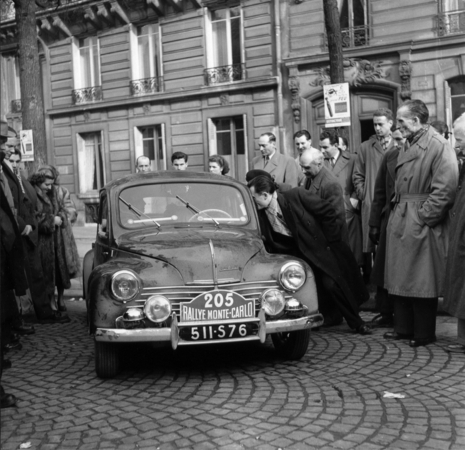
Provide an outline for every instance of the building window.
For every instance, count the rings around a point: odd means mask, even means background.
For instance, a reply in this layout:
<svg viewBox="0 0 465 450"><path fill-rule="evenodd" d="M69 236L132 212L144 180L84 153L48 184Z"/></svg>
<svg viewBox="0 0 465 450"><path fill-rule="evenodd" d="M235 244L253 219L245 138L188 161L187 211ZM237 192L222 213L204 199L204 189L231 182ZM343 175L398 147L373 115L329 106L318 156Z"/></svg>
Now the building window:
<svg viewBox="0 0 465 450"><path fill-rule="evenodd" d="M213 84L236 81L245 79L245 71L243 47L242 12L240 6L208 11L207 12L207 42L208 68L206 71L206 82L208 85Z"/></svg>
<svg viewBox="0 0 465 450"><path fill-rule="evenodd" d="M102 144L101 132L94 132L92 133L82 133L77 135L78 162L79 178L79 190L80 194L84 194L95 193L105 185L106 181L104 166L104 158Z"/></svg>
<svg viewBox="0 0 465 450"><path fill-rule="evenodd" d="M165 134L165 128L164 124L156 124L158 125L153 125L138 127L135 128L135 153L136 161L139 156L147 156L151 162L151 171L166 170L166 157Z"/></svg>
<svg viewBox="0 0 465 450"><path fill-rule="evenodd" d="M8 53L4 54L1 54L0 69L0 94L1 102L0 117L10 113L16 113L21 111L19 69L19 64L18 59L14 53Z"/></svg>
<svg viewBox="0 0 465 450"><path fill-rule="evenodd" d="M362 46L368 45L369 39L367 0L338 0L338 7L340 14L340 22L342 37L342 46L346 48Z"/></svg>
<svg viewBox="0 0 465 450"><path fill-rule="evenodd" d="M133 50L132 71L131 92L134 95L163 91L162 70L160 29L158 24L149 24L137 27L131 29L131 45Z"/></svg>
<svg viewBox="0 0 465 450"><path fill-rule="evenodd" d="M212 155L216 154L220 155L226 159L230 166L230 172L228 175L235 178L240 181L244 181L248 168L247 146L246 119L245 115L222 118L216 118L208 119L209 141L209 154Z"/></svg>
<svg viewBox="0 0 465 450"><path fill-rule="evenodd" d="M72 94L74 104L84 103L102 100L103 98L101 86L100 69L99 40L96 36L83 38L73 43L74 77L74 82L75 88Z"/></svg>
<svg viewBox="0 0 465 450"><path fill-rule="evenodd" d="M460 34L465 32L465 0L443 0L439 2L440 8L440 13L437 18L438 22L438 35L440 36L454 34Z"/></svg>

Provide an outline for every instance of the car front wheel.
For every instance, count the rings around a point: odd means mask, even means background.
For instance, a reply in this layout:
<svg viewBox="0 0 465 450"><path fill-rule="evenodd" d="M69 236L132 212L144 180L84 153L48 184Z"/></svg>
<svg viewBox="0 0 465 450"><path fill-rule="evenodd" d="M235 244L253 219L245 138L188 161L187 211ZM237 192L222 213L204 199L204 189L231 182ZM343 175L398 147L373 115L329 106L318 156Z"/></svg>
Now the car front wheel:
<svg viewBox="0 0 465 450"><path fill-rule="evenodd" d="M284 358L292 360L299 360L306 354L310 340L310 329L272 334L271 336L273 344L278 355Z"/></svg>
<svg viewBox="0 0 465 450"><path fill-rule="evenodd" d="M120 347L116 344L95 341L95 368L97 376L101 378L111 378L115 376L119 373L121 361L120 360Z"/></svg>

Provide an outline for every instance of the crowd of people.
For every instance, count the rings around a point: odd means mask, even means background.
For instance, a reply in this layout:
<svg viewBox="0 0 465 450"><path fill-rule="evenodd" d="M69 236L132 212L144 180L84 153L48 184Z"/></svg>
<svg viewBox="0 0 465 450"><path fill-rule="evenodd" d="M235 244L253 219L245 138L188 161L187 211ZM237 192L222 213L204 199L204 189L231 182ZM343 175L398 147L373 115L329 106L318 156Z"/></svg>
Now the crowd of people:
<svg viewBox="0 0 465 450"><path fill-rule="evenodd" d="M11 361L4 356L8 351L21 349L20 336L34 334L34 326L24 323L21 297L25 296L30 300L39 323L56 324L69 322L63 295L65 289L71 288L70 279L78 276L80 272L80 264L77 248L71 225L77 220L77 212L68 190L60 185L58 172L55 167L47 165L41 167L26 180L20 169L22 155L16 133L5 122L1 122L0 135L0 233L1 240L0 309L1 332L0 343L0 377L3 370L11 368ZM16 400L13 395L6 394L0 386L1 408L15 406Z"/></svg>
<svg viewBox="0 0 465 450"><path fill-rule="evenodd" d="M458 343L447 347L447 351L465 353L465 285L461 271L465 255L465 189L461 189L465 176L465 113L454 122L455 153L449 142L449 130L444 122L429 123L429 110L421 100L409 100L398 108L396 116L388 109L378 109L373 116L374 135L353 152L349 151L347 137L338 135L337 129L327 129L320 134L318 148L312 146L312 137L306 129L293 135L297 158L278 152L275 134L263 133L258 140L259 155L252 160L253 169L246 174L246 182L256 205L265 247L268 252L288 254L305 260L314 272L325 327L341 324L345 320L350 328L362 335L371 334L373 327L393 328L383 335L388 340L406 340L411 347L428 345L436 341L436 315L439 297L444 295L444 309L458 319ZM26 180L19 170L22 155L13 142L8 142L8 126L2 123L0 188L1 202L1 344L2 352L0 372L11 364L2 355L19 344L18 334L34 334L34 328L24 323L17 298L29 292L39 323L60 323L69 321L63 299L63 290L70 287L70 279L79 275L79 260L71 226L76 219L76 210L67 190L59 184L59 173L53 166L43 166ZM366 286L371 282L376 286L376 308L379 314L368 324L359 315L360 305L370 297ZM209 172L226 176L230 170L228 162L222 155L211 155L208 162ZM188 154L176 152L171 156L172 170L188 169ZM136 171L142 173L151 171L150 159L140 155L136 161ZM1 390L1 407L14 406L15 398Z"/></svg>

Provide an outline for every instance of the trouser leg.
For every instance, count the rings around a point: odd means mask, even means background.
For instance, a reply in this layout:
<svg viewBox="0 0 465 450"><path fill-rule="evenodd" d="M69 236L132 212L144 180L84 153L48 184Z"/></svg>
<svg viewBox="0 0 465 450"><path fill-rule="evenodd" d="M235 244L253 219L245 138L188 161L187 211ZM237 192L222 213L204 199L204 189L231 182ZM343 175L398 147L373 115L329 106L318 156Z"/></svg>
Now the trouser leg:
<svg viewBox="0 0 465 450"><path fill-rule="evenodd" d="M363 270L363 276L365 283L365 284L369 284L370 282L371 275L373 263L373 253L368 253L364 252L363 255L364 259Z"/></svg>
<svg viewBox="0 0 465 450"><path fill-rule="evenodd" d="M436 317L438 302L438 297L434 298L413 298L412 300L414 316L414 339L429 339L435 337L436 325Z"/></svg>
<svg viewBox="0 0 465 450"><path fill-rule="evenodd" d="M394 331L403 335L414 336L414 317L412 299L408 297L393 295L394 311Z"/></svg>
<svg viewBox="0 0 465 450"><path fill-rule="evenodd" d="M387 290L383 288L378 286L376 296L376 308L379 313L384 317L392 317L394 312L394 303L391 296L389 295Z"/></svg>
<svg viewBox="0 0 465 450"><path fill-rule="evenodd" d="M355 329L359 328L364 322L359 315L357 307L351 303L338 284L330 277L325 274L320 273L322 284L324 289L331 298L346 321L350 328Z"/></svg>
<svg viewBox="0 0 465 450"><path fill-rule="evenodd" d="M458 319L457 323L457 327L458 343L465 346L465 319Z"/></svg>

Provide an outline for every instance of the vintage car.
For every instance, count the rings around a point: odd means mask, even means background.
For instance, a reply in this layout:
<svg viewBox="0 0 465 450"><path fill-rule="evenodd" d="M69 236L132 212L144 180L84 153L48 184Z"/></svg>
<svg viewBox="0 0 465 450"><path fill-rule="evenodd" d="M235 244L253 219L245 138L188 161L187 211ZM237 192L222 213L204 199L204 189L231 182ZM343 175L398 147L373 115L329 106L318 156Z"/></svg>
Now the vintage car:
<svg viewBox="0 0 465 450"><path fill-rule="evenodd" d="M90 332L95 338L95 365L97 376L104 378L116 376L120 368L120 349L122 343L166 343L175 349L179 346L254 341L264 342L269 333L276 350L282 357L300 359L308 348L311 328L319 327L324 319L318 311L316 286L312 270L304 261L292 257L267 253L262 240L255 205L247 187L227 176L181 171L161 172L130 175L109 183L101 190L96 241L84 261L84 287Z"/></svg>

